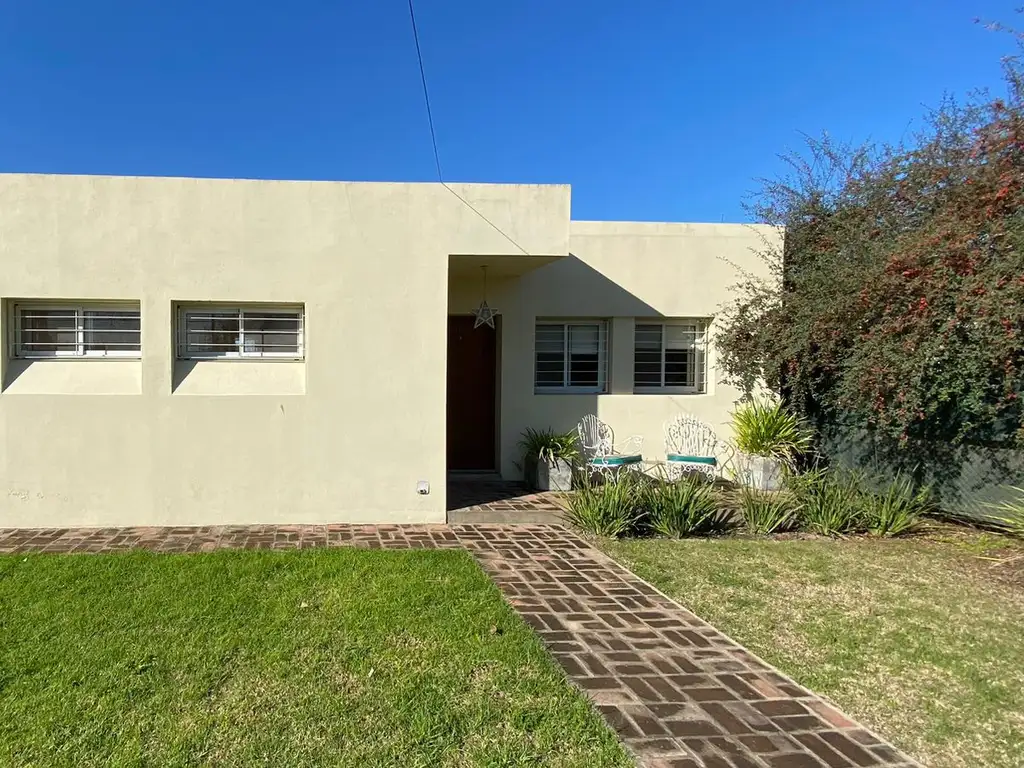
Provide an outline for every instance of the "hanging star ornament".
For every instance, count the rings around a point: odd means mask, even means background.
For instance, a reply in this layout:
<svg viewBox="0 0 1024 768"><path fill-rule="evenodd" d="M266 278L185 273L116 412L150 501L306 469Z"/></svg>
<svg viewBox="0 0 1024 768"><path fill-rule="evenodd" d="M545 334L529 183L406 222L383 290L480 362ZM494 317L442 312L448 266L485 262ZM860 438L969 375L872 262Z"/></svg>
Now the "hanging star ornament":
<svg viewBox="0 0 1024 768"><path fill-rule="evenodd" d="M483 280L483 294L481 304L471 312L475 319L473 328L475 329L485 325L495 329L495 318L498 314L496 310L491 308L487 302L487 266L483 265L481 268Z"/></svg>
<svg viewBox="0 0 1024 768"><path fill-rule="evenodd" d="M473 329L476 329L483 325L495 328L495 318L499 312L490 307L485 298L476 309L472 310L472 314L475 318Z"/></svg>

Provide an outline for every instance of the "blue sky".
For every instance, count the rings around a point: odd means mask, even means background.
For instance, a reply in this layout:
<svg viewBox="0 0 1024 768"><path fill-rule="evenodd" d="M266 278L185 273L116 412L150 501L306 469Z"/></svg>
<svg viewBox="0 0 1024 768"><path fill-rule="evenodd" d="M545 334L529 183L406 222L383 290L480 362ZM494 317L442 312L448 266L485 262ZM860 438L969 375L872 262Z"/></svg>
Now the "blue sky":
<svg viewBox="0 0 1024 768"><path fill-rule="evenodd" d="M1001 89L999 58L1012 50L1012 40L971 23L974 16L1013 22L1019 0L797 0L712 2L700 0L416 0L417 15L446 181L572 183L574 219L744 221L742 203L759 178L779 171L777 154L826 129L839 140L897 139L946 92L961 94L979 86ZM9 0L0 4L0 171L359 180L434 180L435 172L405 0L175 0Z"/></svg>

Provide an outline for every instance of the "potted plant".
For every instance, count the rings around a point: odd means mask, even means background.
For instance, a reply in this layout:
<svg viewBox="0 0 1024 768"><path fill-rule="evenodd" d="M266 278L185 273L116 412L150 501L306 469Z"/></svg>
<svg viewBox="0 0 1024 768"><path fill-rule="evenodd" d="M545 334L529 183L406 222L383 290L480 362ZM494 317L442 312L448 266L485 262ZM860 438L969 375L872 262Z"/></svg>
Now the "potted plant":
<svg viewBox="0 0 1024 768"><path fill-rule="evenodd" d="M761 398L742 402L731 415L735 444L740 454L738 464L738 481L745 486L770 491L778 490L782 487L783 471L786 466L791 466L796 457L807 450L811 441L811 434L797 417L786 410L780 402Z"/></svg>
<svg viewBox="0 0 1024 768"><path fill-rule="evenodd" d="M575 432L557 433L550 429L538 430L527 428L524 432L519 444L524 451L524 467L527 483L534 489L544 491L552 490L563 491L571 490L573 465L579 456Z"/></svg>

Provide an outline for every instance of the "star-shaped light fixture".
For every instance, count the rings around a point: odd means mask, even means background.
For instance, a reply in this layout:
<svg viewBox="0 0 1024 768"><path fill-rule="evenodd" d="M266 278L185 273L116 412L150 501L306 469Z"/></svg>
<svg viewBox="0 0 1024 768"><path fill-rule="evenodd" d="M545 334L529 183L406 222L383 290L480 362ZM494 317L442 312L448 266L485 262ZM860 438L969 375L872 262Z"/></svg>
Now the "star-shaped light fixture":
<svg viewBox="0 0 1024 768"><path fill-rule="evenodd" d="M473 328L476 329L483 325L495 328L495 318L498 314L497 310L489 306L486 299L487 293L486 289L487 285L486 279L487 275L487 265L481 267L483 274L483 298L480 304L476 309L472 310L472 314L475 319Z"/></svg>
<svg viewBox="0 0 1024 768"><path fill-rule="evenodd" d="M495 318L498 314L497 311L489 306L486 300L483 300L477 309L472 310L472 314L475 318L474 325L474 330L482 325L487 325L492 328L495 328Z"/></svg>

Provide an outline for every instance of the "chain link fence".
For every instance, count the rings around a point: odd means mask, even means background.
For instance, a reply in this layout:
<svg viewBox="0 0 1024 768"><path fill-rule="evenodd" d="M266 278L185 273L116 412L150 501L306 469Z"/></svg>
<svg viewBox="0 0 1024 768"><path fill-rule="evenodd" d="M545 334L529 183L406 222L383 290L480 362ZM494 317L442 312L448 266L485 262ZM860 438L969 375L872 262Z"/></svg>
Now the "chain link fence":
<svg viewBox="0 0 1024 768"><path fill-rule="evenodd" d="M995 512L992 506L1019 498L1012 488L1024 488L1024 451L982 446L953 446L926 444L905 447L901 450L886 446L869 432L839 425L835 425L825 431L821 449L830 464L865 471L873 483L883 484L900 473L910 473L919 481L928 483L933 487L940 509L948 515L978 522L990 520Z"/></svg>

